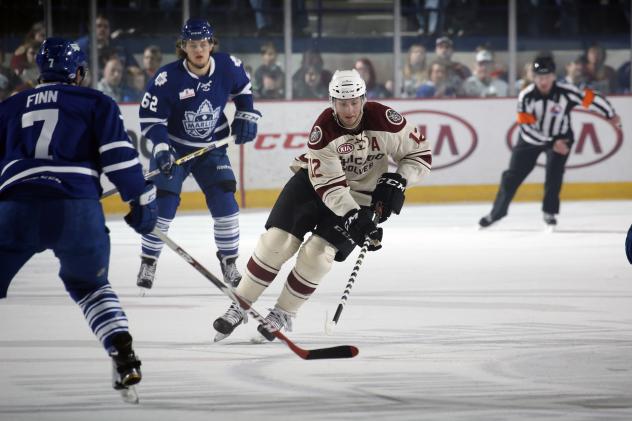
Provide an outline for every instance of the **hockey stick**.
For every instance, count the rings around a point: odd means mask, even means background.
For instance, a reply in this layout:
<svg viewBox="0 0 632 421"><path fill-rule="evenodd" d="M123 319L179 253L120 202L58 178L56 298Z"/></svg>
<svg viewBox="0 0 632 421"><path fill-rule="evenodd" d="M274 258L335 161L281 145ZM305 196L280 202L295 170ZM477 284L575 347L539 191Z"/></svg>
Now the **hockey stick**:
<svg viewBox="0 0 632 421"><path fill-rule="evenodd" d="M288 338L281 332L277 330L258 312L245 300L234 292L220 280L210 272L164 233L155 227L152 233L159 238L212 283L234 302L238 303L241 308L247 311L257 322L261 324L276 337L283 342L297 355L303 359L308 360L320 359L351 358L356 356L359 351L357 347L348 345L344 345L326 348L307 350L300 347Z"/></svg>
<svg viewBox="0 0 632 421"><path fill-rule="evenodd" d="M328 313L326 316L325 331L327 335L332 335L333 329L337 324L344 307L346 304L352 288L355 282L356 278L365 256L371 241L367 235L364 242L359 255L354 265L353 269L346 286L343 294L338 305L333 318L330 322L328 319ZM376 210L372 221L377 224L380 216L382 207L381 202L376 203Z"/></svg>
<svg viewBox="0 0 632 421"><path fill-rule="evenodd" d="M225 146L232 143L235 139L235 135L232 135L220 140L214 142L205 147L199 149L176 160L174 164L177 165L181 165L212 150ZM145 180L149 180L160 173L160 169L156 169L149 172L144 175ZM101 199L103 199L117 193L119 189L113 188L102 194Z"/></svg>

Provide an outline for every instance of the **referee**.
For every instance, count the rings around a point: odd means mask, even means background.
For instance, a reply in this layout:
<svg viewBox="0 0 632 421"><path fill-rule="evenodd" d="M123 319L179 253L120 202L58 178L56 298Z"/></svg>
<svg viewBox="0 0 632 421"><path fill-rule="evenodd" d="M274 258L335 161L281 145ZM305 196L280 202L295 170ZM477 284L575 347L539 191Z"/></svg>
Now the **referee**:
<svg viewBox="0 0 632 421"><path fill-rule="evenodd" d="M616 126L620 126L620 119L610 103L600 94L590 89L581 90L572 85L555 81L555 64L551 56L542 56L535 59L532 65L535 81L519 93L517 122L520 126L519 139L513 149L508 169L503 172L500 185L491 212L480 219L479 226L485 228L507 215L509 205L519 187L535 166L538 157L543 151L546 155L546 167L543 204L542 208L544 221L548 226L555 226L560 204L559 196L562 184L564 170L574 138L570 120L570 112L574 107L579 105L605 116Z"/></svg>

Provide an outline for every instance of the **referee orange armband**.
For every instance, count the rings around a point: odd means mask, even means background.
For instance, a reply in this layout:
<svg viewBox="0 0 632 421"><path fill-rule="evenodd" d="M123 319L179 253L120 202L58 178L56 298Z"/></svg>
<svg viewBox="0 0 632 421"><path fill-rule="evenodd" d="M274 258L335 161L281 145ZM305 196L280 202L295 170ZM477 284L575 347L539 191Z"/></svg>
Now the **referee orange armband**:
<svg viewBox="0 0 632 421"><path fill-rule="evenodd" d="M532 124L536 123L536 117L532 114L524 112L519 112L517 115L517 122L520 124Z"/></svg>

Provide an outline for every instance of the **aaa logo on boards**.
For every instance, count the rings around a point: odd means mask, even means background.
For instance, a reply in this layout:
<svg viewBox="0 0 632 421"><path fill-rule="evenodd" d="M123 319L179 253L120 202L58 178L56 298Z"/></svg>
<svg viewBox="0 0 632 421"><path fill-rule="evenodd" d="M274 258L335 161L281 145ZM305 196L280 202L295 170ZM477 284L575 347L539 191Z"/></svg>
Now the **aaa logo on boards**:
<svg viewBox="0 0 632 421"><path fill-rule="evenodd" d="M606 160L618 152L623 142L623 131L615 127L605 118L600 115L581 109L576 109L572 111L572 127L574 134L575 142L571 150L571 154L567 162L566 169L575 169L594 165ZM510 128L507 133L506 139L507 145L510 149L516 144L519 134L518 124L514 123ZM546 159L541 154L537 165L543 167Z"/></svg>
<svg viewBox="0 0 632 421"><path fill-rule="evenodd" d="M461 117L447 112L431 110L414 110L410 111L402 112L409 124L413 124L417 126L419 131L428 139L431 147L433 158L432 171L453 166L458 164L470 157L476 148L478 143L477 133L471 124Z"/></svg>

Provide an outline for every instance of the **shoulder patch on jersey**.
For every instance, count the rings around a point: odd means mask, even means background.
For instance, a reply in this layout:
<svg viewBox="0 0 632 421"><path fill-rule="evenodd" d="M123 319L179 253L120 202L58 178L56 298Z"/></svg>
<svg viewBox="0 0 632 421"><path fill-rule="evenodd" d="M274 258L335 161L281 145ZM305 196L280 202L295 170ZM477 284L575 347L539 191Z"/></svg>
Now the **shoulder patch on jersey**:
<svg viewBox="0 0 632 421"><path fill-rule="evenodd" d="M389 122L393 124L398 125L402 124L404 120L401 114L394 110L390 108L386 110L386 117Z"/></svg>
<svg viewBox="0 0 632 421"><path fill-rule="evenodd" d="M186 99L187 98L193 97L196 95L194 90L189 88L187 88L180 92L179 93L179 99L182 100Z"/></svg>
<svg viewBox="0 0 632 421"><path fill-rule="evenodd" d="M159 86L157 87L164 85L167 81L167 73L168 72L164 71L160 73L159 73L154 82L155 86Z"/></svg>
<svg viewBox="0 0 632 421"><path fill-rule="evenodd" d="M337 147L337 152L340 154L346 154L351 153L354 149L354 145L349 143L343 143Z"/></svg>
<svg viewBox="0 0 632 421"><path fill-rule="evenodd" d="M309 139L309 144L316 145L322 139L323 135L322 130L319 126L315 126L310 134Z"/></svg>

